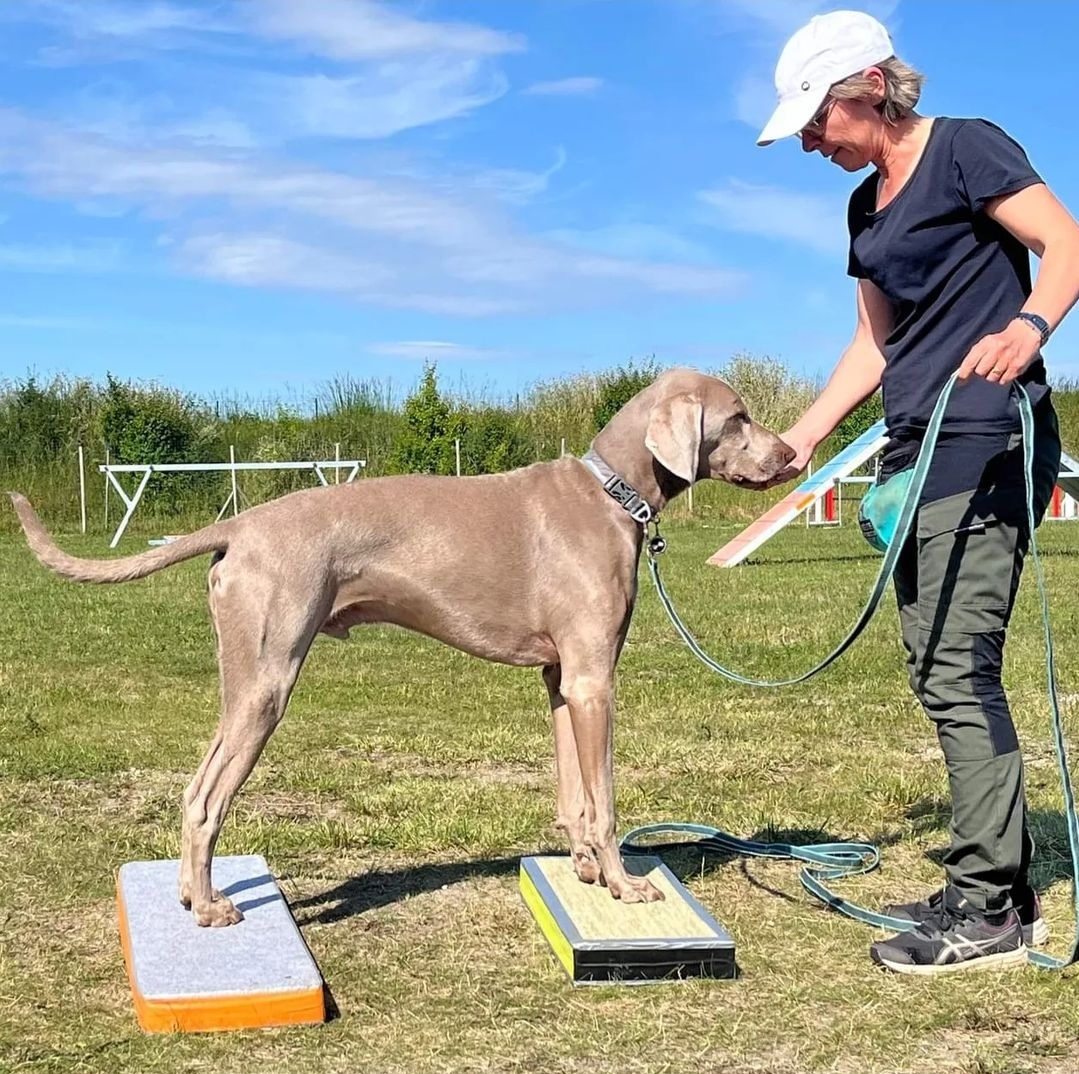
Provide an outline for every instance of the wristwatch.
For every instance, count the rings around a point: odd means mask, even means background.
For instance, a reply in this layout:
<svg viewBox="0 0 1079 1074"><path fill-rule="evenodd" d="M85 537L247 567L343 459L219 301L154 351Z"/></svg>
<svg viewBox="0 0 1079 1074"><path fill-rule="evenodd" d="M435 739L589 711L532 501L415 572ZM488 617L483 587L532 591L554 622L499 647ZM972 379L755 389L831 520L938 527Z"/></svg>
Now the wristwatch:
<svg viewBox="0 0 1079 1074"><path fill-rule="evenodd" d="M1026 311L1021 311L1015 315L1015 319L1023 321L1027 323L1039 333L1040 337L1040 344L1044 346L1048 340L1051 333L1050 327L1047 321L1038 314Z"/></svg>

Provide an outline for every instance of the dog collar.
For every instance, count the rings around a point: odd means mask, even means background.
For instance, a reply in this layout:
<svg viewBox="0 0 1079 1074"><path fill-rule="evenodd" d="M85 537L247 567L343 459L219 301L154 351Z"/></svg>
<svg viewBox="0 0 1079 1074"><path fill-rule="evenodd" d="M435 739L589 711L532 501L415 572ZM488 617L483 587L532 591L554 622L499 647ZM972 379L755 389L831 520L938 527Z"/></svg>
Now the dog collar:
<svg viewBox="0 0 1079 1074"><path fill-rule="evenodd" d="M658 513L630 484L623 479L593 450L589 449L580 460L598 479L607 493L638 523L646 525L657 517Z"/></svg>

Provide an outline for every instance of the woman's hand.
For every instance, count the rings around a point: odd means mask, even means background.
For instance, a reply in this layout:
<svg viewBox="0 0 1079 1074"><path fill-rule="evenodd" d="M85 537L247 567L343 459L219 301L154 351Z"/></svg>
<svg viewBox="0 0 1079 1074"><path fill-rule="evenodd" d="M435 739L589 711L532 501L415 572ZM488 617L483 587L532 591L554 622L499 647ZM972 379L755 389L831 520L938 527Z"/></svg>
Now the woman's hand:
<svg viewBox="0 0 1079 1074"><path fill-rule="evenodd" d="M797 423L781 435L780 439L795 451L795 456L784 470L778 474L773 484L784 483L793 479L805 470L811 459L817 444L817 440L799 427Z"/></svg>
<svg viewBox="0 0 1079 1074"><path fill-rule="evenodd" d="M958 379L963 382L973 375L983 377L991 383L1008 384L1017 379L1037 357L1040 349L1040 335L1032 326L1023 321L1017 319L1010 322L1003 331L985 336L973 346L959 367Z"/></svg>

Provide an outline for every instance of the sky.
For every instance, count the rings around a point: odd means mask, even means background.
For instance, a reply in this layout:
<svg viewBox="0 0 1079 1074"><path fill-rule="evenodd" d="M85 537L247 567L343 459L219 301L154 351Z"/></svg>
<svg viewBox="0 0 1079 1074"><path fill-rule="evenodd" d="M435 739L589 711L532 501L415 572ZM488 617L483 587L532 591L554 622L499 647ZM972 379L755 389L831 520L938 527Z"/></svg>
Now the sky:
<svg viewBox="0 0 1079 1074"><path fill-rule="evenodd" d="M785 38L815 13L843 6L868 10L887 24L899 55L926 73L923 114L988 117L1016 136L1058 197L1079 214L1079 171L1074 165L1073 43L1079 38L1079 4L1059 2L729 0L506 0L377 3L364 0L92 0L1 0L0 5L0 379L115 376L167 384L202 395L268 398L305 393L345 376L407 390L432 360L444 385L504 399L539 382L646 359L716 370L737 353L776 358L798 375L825 378L854 330L854 283L845 274L845 204L862 175L850 175L789 139L762 150L753 143L775 100L771 74ZM1079 378L1078 312L1045 350L1051 379Z"/></svg>

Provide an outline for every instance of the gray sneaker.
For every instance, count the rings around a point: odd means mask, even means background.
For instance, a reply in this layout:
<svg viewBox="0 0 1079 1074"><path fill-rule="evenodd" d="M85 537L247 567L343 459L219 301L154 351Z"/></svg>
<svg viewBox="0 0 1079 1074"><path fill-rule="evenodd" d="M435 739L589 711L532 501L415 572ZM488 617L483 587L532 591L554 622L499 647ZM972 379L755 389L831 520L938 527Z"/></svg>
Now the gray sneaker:
<svg viewBox="0 0 1079 1074"><path fill-rule="evenodd" d="M1025 945L1029 947L1041 947L1049 942L1049 928L1041 913L1040 902L1036 892L1027 884L1012 890L1012 901L1019 918ZM926 898L918 901L887 906L881 911L886 915L919 924L939 915L946 888L941 888Z"/></svg>
<svg viewBox="0 0 1079 1074"><path fill-rule="evenodd" d="M1025 965L1028 959L1018 915L1014 909L995 914L979 911L953 886L945 889L936 914L921 922L912 931L900 933L870 946L872 960L884 968L899 973L927 975L978 969L1001 969Z"/></svg>

